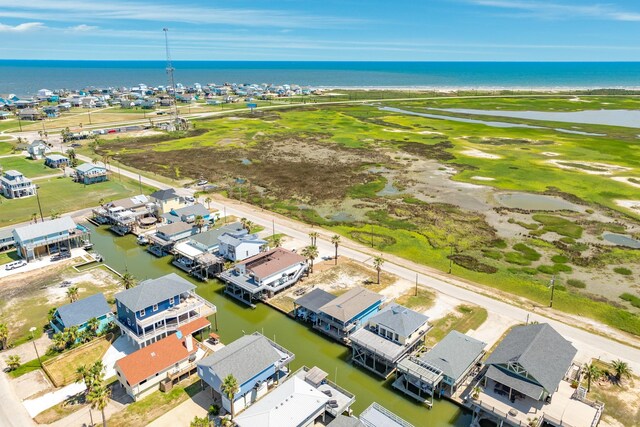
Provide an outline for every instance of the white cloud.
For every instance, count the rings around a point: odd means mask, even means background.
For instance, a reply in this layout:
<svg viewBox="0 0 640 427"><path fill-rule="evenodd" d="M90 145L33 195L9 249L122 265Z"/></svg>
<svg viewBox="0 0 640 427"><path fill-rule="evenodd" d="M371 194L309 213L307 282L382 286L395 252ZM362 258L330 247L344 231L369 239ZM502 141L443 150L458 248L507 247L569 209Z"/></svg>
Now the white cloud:
<svg viewBox="0 0 640 427"><path fill-rule="evenodd" d="M96 26L92 26L84 24L81 24L76 26L70 27L67 29L76 32L85 32L95 30L100 28Z"/></svg>
<svg viewBox="0 0 640 427"><path fill-rule="evenodd" d="M612 5L608 4L584 4L578 5L540 1L500 0L467 0L467 2L476 5L497 8L515 10L525 12L527 16L548 19L568 19L577 17L618 21L640 22L640 12L632 12L619 10Z"/></svg>
<svg viewBox="0 0 640 427"><path fill-rule="evenodd" d="M40 29L44 28L44 24L40 22L26 22L13 26L0 23L0 32L26 32Z"/></svg>

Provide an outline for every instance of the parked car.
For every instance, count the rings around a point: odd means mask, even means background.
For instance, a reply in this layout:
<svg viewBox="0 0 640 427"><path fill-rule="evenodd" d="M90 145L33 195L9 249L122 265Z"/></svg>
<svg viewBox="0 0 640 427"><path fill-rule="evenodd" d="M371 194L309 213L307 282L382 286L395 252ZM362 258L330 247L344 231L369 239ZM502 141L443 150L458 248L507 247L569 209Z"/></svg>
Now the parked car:
<svg viewBox="0 0 640 427"><path fill-rule="evenodd" d="M209 183L207 182L209 181L202 179L204 180L199 180L197 183L198 186L203 186Z"/></svg>
<svg viewBox="0 0 640 427"><path fill-rule="evenodd" d="M11 270L19 268L27 265L27 262L23 260L20 260L16 261L9 263L5 266L5 270Z"/></svg>
<svg viewBox="0 0 640 427"><path fill-rule="evenodd" d="M194 197L188 196L184 198L186 199L185 200L190 203L195 203L196 199Z"/></svg>
<svg viewBox="0 0 640 427"><path fill-rule="evenodd" d="M71 146L69 147L81 147L82 145L78 143L74 143L69 145Z"/></svg>

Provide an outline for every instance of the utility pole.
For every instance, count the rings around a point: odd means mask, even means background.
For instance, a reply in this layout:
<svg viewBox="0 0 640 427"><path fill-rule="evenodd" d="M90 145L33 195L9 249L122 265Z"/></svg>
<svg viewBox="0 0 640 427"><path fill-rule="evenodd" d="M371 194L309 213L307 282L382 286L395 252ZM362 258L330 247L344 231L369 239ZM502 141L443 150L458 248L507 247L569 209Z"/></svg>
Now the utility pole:
<svg viewBox="0 0 640 427"><path fill-rule="evenodd" d="M449 267L448 274L451 274L452 270L452 264L453 248L453 244L450 244L450 250L449 263Z"/></svg>
<svg viewBox="0 0 640 427"><path fill-rule="evenodd" d="M170 52L169 48L168 39L168 34L169 28L163 28L165 36L166 57L167 61L166 72L169 78L169 83L173 93L174 112L176 123L178 118L178 112L177 103L176 90L174 76L174 69L171 62Z"/></svg>
<svg viewBox="0 0 640 427"><path fill-rule="evenodd" d="M42 210L40 201L39 196L39 188L40 187L36 186L36 197L40 214L41 218L41 222L44 222Z"/></svg>
<svg viewBox="0 0 640 427"><path fill-rule="evenodd" d="M32 327L29 329L30 335L30 337L33 343L37 358L41 367L42 367L42 363L37 348L34 337L34 332L36 331L36 327Z"/></svg>
<svg viewBox="0 0 640 427"><path fill-rule="evenodd" d="M416 273L415 291L415 296L419 295L418 294L418 273Z"/></svg>
<svg viewBox="0 0 640 427"><path fill-rule="evenodd" d="M551 308L553 307L553 303L555 284L555 274L554 274L551 279L549 287L551 288L551 293L549 307Z"/></svg>

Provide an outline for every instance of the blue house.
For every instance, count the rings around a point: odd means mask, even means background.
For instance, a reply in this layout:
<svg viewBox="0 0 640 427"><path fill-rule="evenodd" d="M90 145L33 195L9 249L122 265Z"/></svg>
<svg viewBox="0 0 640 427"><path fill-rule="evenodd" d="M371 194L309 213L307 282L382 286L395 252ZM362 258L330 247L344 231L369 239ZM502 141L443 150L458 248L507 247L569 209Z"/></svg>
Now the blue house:
<svg viewBox="0 0 640 427"><path fill-rule="evenodd" d="M45 165L51 168L59 168L63 166L65 167L69 166L69 160L67 157L57 154L48 154L50 155L45 155Z"/></svg>
<svg viewBox="0 0 640 427"><path fill-rule="evenodd" d="M143 281L134 287L115 294L117 312L116 323L120 328L123 335L127 336L129 340L141 348L159 340L173 333L182 326L201 317L206 317L216 312L216 307L196 294L194 285L174 273L155 279L151 279Z"/></svg>
<svg viewBox="0 0 640 427"><path fill-rule="evenodd" d="M110 322L114 320L114 316L103 294L99 293L57 308L51 321L50 324L55 332L61 332L65 329L73 326L77 326L79 331L84 331L88 327L87 322L93 318L97 318L100 323L97 332L103 331Z"/></svg>
<svg viewBox="0 0 640 427"><path fill-rule="evenodd" d="M201 216L205 221L206 224L211 224L215 219L206 207L199 203L194 204L180 208L172 208L169 212L162 215L163 219L169 224L181 221L188 223L193 223L197 216Z"/></svg>
<svg viewBox="0 0 640 427"><path fill-rule="evenodd" d="M83 246L89 238L89 233L87 229L81 225L77 225L70 216L63 216L63 217L52 220L31 224L13 229L13 240L19 255L28 262L44 256L48 256Z"/></svg>
<svg viewBox="0 0 640 427"><path fill-rule="evenodd" d="M198 376L212 388L212 394L221 396L223 407L231 413L231 402L221 389L224 379L229 375L234 375L240 390L235 394L233 407L234 413L238 413L266 394L288 371L287 365L294 359L295 355L257 332L251 335L246 335L231 343L198 363Z"/></svg>
<svg viewBox="0 0 640 427"><path fill-rule="evenodd" d="M197 233L198 229L191 224L182 221L165 225L157 228L156 233L148 236L151 245L148 246L147 250L156 256L161 257L171 253L175 245L179 242Z"/></svg>
<svg viewBox="0 0 640 427"><path fill-rule="evenodd" d="M107 181L108 179L107 172L106 168L89 163L85 163L80 165L75 168L76 173L75 177L75 181L87 185Z"/></svg>

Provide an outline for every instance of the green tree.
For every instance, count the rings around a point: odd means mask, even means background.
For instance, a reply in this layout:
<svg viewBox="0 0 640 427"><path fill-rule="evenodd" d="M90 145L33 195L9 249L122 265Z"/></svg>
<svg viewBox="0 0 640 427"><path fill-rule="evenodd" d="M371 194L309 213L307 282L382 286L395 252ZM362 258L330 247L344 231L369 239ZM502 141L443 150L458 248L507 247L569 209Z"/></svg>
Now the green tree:
<svg viewBox="0 0 640 427"><path fill-rule="evenodd" d="M70 300L71 303L76 302L78 298L78 289L76 286L72 286L67 289L66 295Z"/></svg>
<svg viewBox="0 0 640 427"><path fill-rule="evenodd" d="M224 379L221 386L221 390L230 401L231 409L231 418L235 417L234 408L234 402L236 393L240 390L236 378L232 374L228 374Z"/></svg>
<svg viewBox="0 0 640 427"><path fill-rule="evenodd" d="M611 362L611 365L615 373L615 377L617 381L621 382L622 378L625 377L629 378L632 373L632 369L628 365L628 363L618 359Z"/></svg>
<svg viewBox="0 0 640 427"><path fill-rule="evenodd" d="M8 342L9 332L8 327L6 323L0 323L0 349L3 350L7 348L8 346Z"/></svg>
<svg viewBox="0 0 640 427"><path fill-rule="evenodd" d="M246 231L247 230L250 234L251 230L255 227L255 224L251 221L247 220L245 224Z"/></svg>
<svg viewBox="0 0 640 427"><path fill-rule="evenodd" d="M590 392L591 385L592 381L597 381L601 377L602 373L598 367L592 363L591 364L585 365L582 370L587 380L587 393Z"/></svg>
<svg viewBox="0 0 640 427"><path fill-rule="evenodd" d="M60 213L56 210L51 210L50 215L50 219L55 219L60 218Z"/></svg>
<svg viewBox="0 0 640 427"><path fill-rule="evenodd" d="M317 246L317 238L319 235L319 233L317 232L311 232L307 235L310 237L311 242L311 246Z"/></svg>
<svg viewBox="0 0 640 427"><path fill-rule="evenodd" d="M210 205L212 201L213 200L209 197L206 197L208 198L204 198L206 199L204 200L207 205L207 208L210 209Z"/></svg>
<svg viewBox="0 0 640 427"><path fill-rule="evenodd" d="M55 315L55 313L57 309L56 307L52 307L48 312L48 320L50 323L53 319Z"/></svg>
<svg viewBox="0 0 640 427"><path fill-rule="evenodd" d="M58 351L63 351L66 347L67 340L67 336L63 333L57 333L52 336L53 347Z"/></svg>
<svg viewBox="0 0 640 427"><path fill-rule="evenodd" d="M93 409L97 409L101 411L102 418L103 422L103 427L107 427L107 423L104 410L109 403L110 393L110 389L106 385L102 384L95 384L91 389L87 395L87 400L90 402Z"/></svg>
<svg viewBox="0 0 640 427"><path fill-rule="evenodd" d="M318 257L318 250L316 246L312 245L306 247L301 251L301 255L305 257L310 263L310 273L314 273L313 272L314 259Z"/></svg>
<svg viewBox="0 0 640 427"><path fill-rule="evenodd" d="M11 355L7 357L6 362L7 365L10 371L16 370L16 369L20 367L21 363L21 359L19 355Z"/></svg>
<svg viewBox="0 0 640 427"><path fill-rule="evenodd" d="M201 417L195 416L193 420L190 423L190 427L208 427L210 426L210 422L208 418L206 417Z"/></svg>
<svg viewBox="0 0 640 427"><path fill-rule="evenodd" d="M341 241L341 240L340 236L336 234L331 237L331 243L334 244L335 250L335 265L337 265L338 261L338 248Z"/></svg>
<svg viewBox="0 0 640 427"><path fill-rule="evenodd" d="M373 265L375 269L377 272L377 284L380 284L380 278L382 267L385 261L382 257L383 256L375 256L373 260Z"/></svg>
<svg viewBox="0 0 640 427"><path fill-rule="evenodd" d="M98 332L98 330L100 327L100 320L95 317L91 317L87 322L87 327L90 332L95 336Z"/></svg>
<svg viewBox="0 0 640 427"><path fill-rule="evenodd" d="M274 235L271 240L272 240L273 246L277 248L282 246L282 237L278 235Z"/></svg>
<svg viewBox="0 0 640 427"><path fill-rule="evenodd" d="M132 274L127 271L125 271L125 272L120 278L120 283L125 289L129 289L135 287L137 283L135 282L137 282L135 278Z"/></svg>
<svg viewBox="0 0 640 427"><path fill-rule="evenodd" d="M206 222L203 216L199 215L198 215L195 217L194 224L198 229L198 233L202 232L202 228L203 228Z"/></svg>

